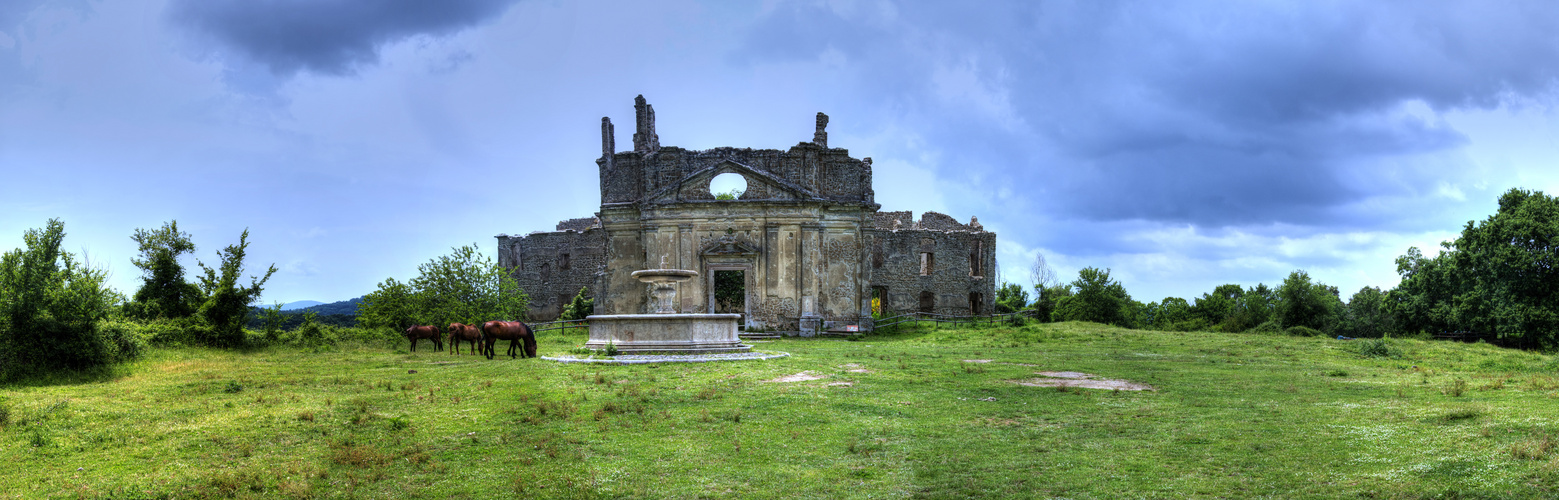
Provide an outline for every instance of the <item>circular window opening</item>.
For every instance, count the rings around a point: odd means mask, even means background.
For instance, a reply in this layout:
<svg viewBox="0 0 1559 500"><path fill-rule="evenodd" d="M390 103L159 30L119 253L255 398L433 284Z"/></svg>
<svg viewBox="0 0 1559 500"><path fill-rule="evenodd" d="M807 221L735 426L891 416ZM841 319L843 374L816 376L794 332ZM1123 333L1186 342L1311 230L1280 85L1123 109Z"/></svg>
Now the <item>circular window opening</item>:
<svg viewBox="0 0 1559 500"><path fill-rule="evenodd" d="M747 181L743 175L735 173L725 173L715 176L712 180L709 187L710 192L719 200L737 200L744 193L747 187Z"/></svg>

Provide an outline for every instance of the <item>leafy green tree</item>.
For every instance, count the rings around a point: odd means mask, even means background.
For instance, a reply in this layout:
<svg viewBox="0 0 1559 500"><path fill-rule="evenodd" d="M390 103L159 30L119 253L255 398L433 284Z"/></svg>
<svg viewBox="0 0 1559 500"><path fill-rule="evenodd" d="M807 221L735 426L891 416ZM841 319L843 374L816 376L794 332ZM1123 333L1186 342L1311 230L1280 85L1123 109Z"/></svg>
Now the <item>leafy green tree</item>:
<svg viewBox="0 0 1559 500"><path fill-rule="evenodd" d="M1474 332L1493 333L1513 344L1525 347L1550 347L1559 345L1559 198L1547 196L1541 191L1512 189L1500 197L1498 212L1478 224L1468 223L1455 243L1455 250L1450 257L1461 284L1459 292L1453 301L1457 309L1457 321Z"/></svg>
<svg viewBox="0 0 1559 500"><path fill-rule="evenodd" d="M492 320L525 320L528 315L528 298L512 275L485 255L474 245L453 248L451 254L437 257L419 266L419 276L410 281L410 287L420 296L425 316L421 318L435 325L445 325L452 322L478 324Z"/></svg>
<svg viewBox="0 0 1559 500"><path fill-rule="evenodd" d="M1365 286L1352 296L1344 309L1338 325L1338 333L1345 336L1364 338L1382 337L1395 329L1395 318L1387 301L1387 297L1379 288Z"/></svg>
<svg viewBox="0 0 1559 500"><path fill-rule="evenodd" d="M1072 290L1069 284L1054 284L1050 286L1042 286L1036 285L1036 300L1028 307L1034 311L1033 317L1042 322L1048 322L1053 321L1057 303L1061 300L1072 295Z"/></svg>
<svg viewBox="0 0 1559 500"><path fill-rule="evenodd" d="M430 325L441 326L456 322L478 325L488 320L524 320L528 312L528 297L509 272L478 251L476 245L453 248L451 254L437 257L419 266L419 275L405 283L390 277L379 284L375 291L366 295L358 306L358 323L366 327L390 327L398 330L414 325Z"/></svg>
<svg viewBox="0 0 1559 500"><path fill-rule="evenodd" d="M204 272L200 277L200 287L206 298L199 311L200 315L211 329L211 337L206 340L208 344L220 347L233 347L242 345L244 341L243 327L247 322L251 304L258 300L263 290L263 285L277 270L272 264L262 277L251 276L249 285L244 286L239 283L244 267L243 261L246 255L248 230L244 229L238 244L228 246L218 252L220 263L218 267L208 267L202 262L197 262Z"/></svg>
<svg viewBox="0 0 1559 500"><path fill-rule="evenodd" d="M1057 301L1055 310L1052 314L1056 321L1088 321L1116 325L1127 325L1131 299L1121 284L1110 278L1110 271L1088 267L1079 271L1079 278L1071 283L1071 288L1075 290L1074 294Z"/></svg>
<svg viewBox="0 0 1559 500"><path fill-rule="evenodd" d="M1177 297L1167 297L1158 302L1149 304L1151 328L1163 331L1188 331L1196 329L1200 326L1192 312L1192 307L1185 299Z"/></svg>
<svg viewBox="0 0 1559 500"><path fill-rule="evenodd" d="M265 338L269 342L274 342L279 339L285 320L281 310L282 303L277 302L271 307L265 308L263 314L263 330Z"/></svg>
<svg viewBox="0 0 1559 500"><path fill-rule="evenodd" d="M0 378L10 378L23 373L57 369L84 369L107 364L138 352L134 346L118 344L134 342L133 338L105 338L98 326L125 297L105 285L106 272L83 264L71 254L59 250L65 234L61 220L51 218L44 229L29 229L24 235L25 249L16 249L0 255Z"/></svg>
<svg viewBox="0 0 1559 500"><path fill-rule="evenodd" d="M1396 259L1397 272L1401 278L1399 286L1388 293L1388 303L1398 321L1398 331L1411 333L1452 331L1459 330L1454 298L1461 289L1454 263L1450 256L1455 250L1447 242L1445 251L1434 258L1426 258L1418 248L1410 247L1406 254Z"/></svg>
<svg viewBox="0 0 1559 500"><path fill-rule="evenodd" d="M1221 325L1230 317L1235 315L1238 301L1244 294L1244 289L1238 284L1226 284L1216 287L1214 291L1203 295L1197 299L1195 304L1192 308L1192 313L1207 325Z"/></svg>
<svg viewBox="0 0 1559 500"><path fill-rule="evenodd" d="M365 327L373 328L384 327L401 330L413 325L427 323L425 309L421 295L407 283L389 278L378 284L375 291L365 295L358 305L358 323Z"/></svg>
<svg viewBox="0 0 1559 500"><path fill-rule="evenodd" d="M575 320L584 319L593 313L594 299L586 296L588 288L583 286L576 296L565 306L559 319L562 320Z"/></svg>
<svg viewBox="0 0 1559 500"><path fill-rule="evenodd" d="M1278 301L1275 290L1271 289L1264 284L1258 284L1257 286L1246 290L1237 301L1235 306L1236 310L1230 320L1226 320L1224 331L1244 331L1267 322L1272 318Z"/></svg>
<svg viewBox="0 0 1559 500"><path fill-rule="evenodd" d="M1280 301L1277 310L1278 318L1284 327L1304 326L1326 333L1330 333L1335 325L1335 315L1341 304L1335 288L1316 282L1312 282L1307 272L1295 269L1285 280L1276 293Z"/></svg>
<svg viewBox="0 0 1559 500"><path fill-rule="evenodd" d="M995 304L995 309L998 314L1004 314L1016 312L1023 309L1028 306L1029 297L1028 293L1023 286L1013 283L1006 283L996 291Z"/></svg>
<svg viewBox="0 0 1559 500"><path fill-rule="evenodd" d="M197 286L186 281L184 267L177 261L180 255L193 252L196 248L189 234L179 230L176 221L169 221L157 230L137 229L131 237L138 245L139 256L132 259L132 263L143 272L143 284L126 306L125 311L128 316L139 319L172 319L189 317L198 310L204 298Z"/></svg>

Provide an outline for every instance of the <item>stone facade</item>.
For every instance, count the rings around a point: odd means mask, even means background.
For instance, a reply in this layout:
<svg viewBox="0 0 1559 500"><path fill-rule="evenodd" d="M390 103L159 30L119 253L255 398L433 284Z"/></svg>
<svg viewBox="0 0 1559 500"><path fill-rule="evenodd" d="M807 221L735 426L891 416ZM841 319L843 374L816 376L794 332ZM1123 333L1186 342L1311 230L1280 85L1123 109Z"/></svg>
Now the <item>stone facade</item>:
<svg viewBox="0 0 1559 500"><path fill-rule="evenodd" d="M719 148L700 151L660 146L654 127L654 109L637 97L634 151L615 152L614 128L608 117L602 120L603 155L597 160L602 204L597 216L560 222L557 231L498 237L499 263L513 270L523 289L532 295L532 319L553 319L582 286L596 299L596 314L638 314L650 312L649 287L629 276L631 272L652 267L698 270L700 277L679 286L680 312L715 313L714 284L716 271L740 271L746 299L742 310L747 328L775 331L845 330L852 325L863 331L871 329L872 294L884 294L889 312L924 310L946 314L989 314L994 302L995 234L935 212L927 212L916 222L910 212L882 212L874 201L871 158L855 159L845 149L827 147L827 116L819 112L813 140L784 149ZM714 177L728 172L743 176L748 186L736 200L719 200L709 187Z"/></svg>

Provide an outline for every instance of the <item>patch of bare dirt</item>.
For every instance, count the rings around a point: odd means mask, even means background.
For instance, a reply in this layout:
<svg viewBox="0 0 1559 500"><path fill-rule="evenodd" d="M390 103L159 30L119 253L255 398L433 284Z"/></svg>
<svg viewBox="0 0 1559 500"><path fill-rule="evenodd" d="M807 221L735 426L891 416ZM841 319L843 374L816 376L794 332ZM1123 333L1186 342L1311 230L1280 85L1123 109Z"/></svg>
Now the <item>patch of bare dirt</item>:
<svg viewBox="0 0 1559 500"><path fill-rule="evenodd" d="M1043 378L1010 381L1020 385L1035 387L1056 387L1138 391L1151 391L1155 389L1151 386L1125 380L1105 379L1087 373L1061 371L1063 372L1038 372Z"/></svg>
<svg viewBox="0 0 1559 500"><path fill-rule="evenodd" d="M766 382L796 382L816 380L824 378L824 376L814 374L809 371L805 371L792 375L782 376L774 379L763 381Z"/></svg>
<svg viewBox="0 0 1559 500"><path fill-rule="evenodd" d="M872 373L872 371L868 369L860 368L856 369L852 369L846 371L854 373Z"/></svg>
<svg viewBox="0 0 1559 500"><path fill-rule="evenodd" d="M830 387L840 386L847 387L853 386L853 382L835 382L826 384L826 385Z"/></svg>
<svg viewBox="0 0 1559 500"><path fill-rule="evenodd" d="M969 359L967 360L963 360L963 362L970 363L989 363L993 361L990 359Z"/></svg>

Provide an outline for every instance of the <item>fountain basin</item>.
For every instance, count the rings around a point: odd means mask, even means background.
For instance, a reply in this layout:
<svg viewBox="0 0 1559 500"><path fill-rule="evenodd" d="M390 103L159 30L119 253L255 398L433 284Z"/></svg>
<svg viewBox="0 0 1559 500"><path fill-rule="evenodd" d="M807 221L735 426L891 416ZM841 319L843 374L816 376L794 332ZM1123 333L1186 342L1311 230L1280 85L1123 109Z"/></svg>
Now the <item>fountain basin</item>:
<svg viewBox="0 0 1559 500"><path fill-rule="evenodd" d="M624 354L662 353L681 354L748 352L752 346L740 344L738 333L738 314L626 314L622 315L592 315L588 317L590 334L585 347L592 349L604 349L609 342L616 346L617 351Z"/></svg>

